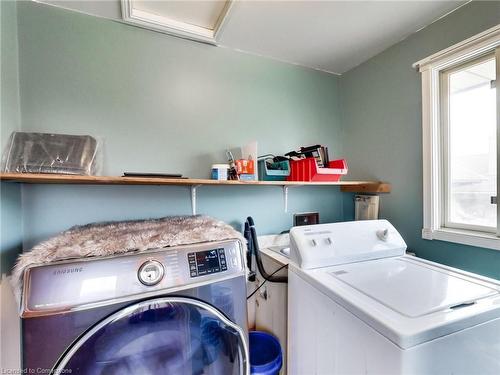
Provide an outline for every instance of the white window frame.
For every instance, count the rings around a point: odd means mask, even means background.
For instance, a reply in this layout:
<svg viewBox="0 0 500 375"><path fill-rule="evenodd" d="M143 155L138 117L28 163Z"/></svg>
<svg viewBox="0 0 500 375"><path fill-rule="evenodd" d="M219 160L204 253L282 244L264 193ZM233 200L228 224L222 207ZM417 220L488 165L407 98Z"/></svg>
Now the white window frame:
<svg viewBox="0 0 500 375"><path fill-rule="evenodd" d="M500 68L499 60L500 54L500 24L473 37L417 62L413 66L421 72L422 84L422 121L423 143L423 221L422 238L430 240L439 240L499 250L500 244L499 231L492 233L467 229L449 228L445 227L443 211L444 209L443 178L442 143L440 85L440 72L468 61L496 51L497 61L496 67L498 80ZM500 160L500 111L497 110L497 160ZM500 186L500 162L497 162L497 186ZM497 83L497 109L500 107L500 101L499 88ZM497 216L500 223L500 199L497 208Z"/></svg>
<svg viewBox="0 0 500 375"><path fill-rule="evenodd" d="M444 70L440 71L440 113L441 123L442 157L441 164L443 168L442 173L442 189L443 197L442 206L443 210L442 213L443 227L450 228L493 233L497 232L497 226L493 227L489 227L480 225L457 223L450 220L450 215L451 197L450 193L451 189L450 168L450 142L449 144L450 125L448 116L449 114L449 76L456 72L475 65L483 63L496 58L494 51L478 57L474 58L465 62Z"/></svg>

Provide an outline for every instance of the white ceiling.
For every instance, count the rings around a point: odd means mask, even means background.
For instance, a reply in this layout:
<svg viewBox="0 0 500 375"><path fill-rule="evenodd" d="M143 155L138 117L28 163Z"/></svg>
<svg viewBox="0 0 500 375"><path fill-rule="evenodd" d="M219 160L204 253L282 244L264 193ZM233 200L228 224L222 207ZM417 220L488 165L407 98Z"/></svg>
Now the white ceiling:
<svg viewBox="0 0 500 375"><path fill-rule="evenodd" d="M287 62L333 73L341 74L353 68L467 2L460 1L322 1L240 0L234 2L217 37L217 43L222 46ZM197 19L196 23L208 27L213 24L218 12L223 8L224 1L220 0L220 7L214 5L215 1L185 0L181 1L161 0L145 1L135 0L155 13L172 17L173 12L177 12L174 18ZM109 18L121 20L120 0L38 0L46 3ZM206 7L206 13L196 13ZM212 10L207 7L211 4ZM189 14L191 8L193 13Z"/></svg>
<svg viewBox="0 0 500 375"><path fill-rule="evenodd" d="M465 2L455 1L291 1L287 2L277 1L248 1L234 3L220 38L221 45L333 73L343 73L360 64L456 8Z"/></svg>

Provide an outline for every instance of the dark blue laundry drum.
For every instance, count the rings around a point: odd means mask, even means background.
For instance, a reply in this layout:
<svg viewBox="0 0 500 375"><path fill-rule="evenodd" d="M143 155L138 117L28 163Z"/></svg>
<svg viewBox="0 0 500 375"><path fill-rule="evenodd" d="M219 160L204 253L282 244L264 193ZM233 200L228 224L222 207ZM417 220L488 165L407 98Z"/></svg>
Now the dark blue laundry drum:
<svg viewBox="0 0 500 375"><path fill-rule="evenodd" d="M250 331L249 336L250 362L251 368L251 374L260 375L277 375L282 367L282 350L279 341L272 335L268 333L259 331Z"/></svg>

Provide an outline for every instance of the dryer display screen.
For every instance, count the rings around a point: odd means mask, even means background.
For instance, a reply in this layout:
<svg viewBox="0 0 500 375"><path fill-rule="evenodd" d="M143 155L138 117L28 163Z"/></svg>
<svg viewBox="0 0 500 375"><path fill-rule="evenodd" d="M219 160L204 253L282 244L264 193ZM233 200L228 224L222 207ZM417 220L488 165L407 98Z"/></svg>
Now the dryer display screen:
<svg viewBox="0 0 500 375"><path fill-rule="evenodd" d="M188 253L188 260L190 269L190 273L191 277L201 276L219 272L227 270L227 266L225 254L223 247L218 249L216 249L198 252Z"/></svg>

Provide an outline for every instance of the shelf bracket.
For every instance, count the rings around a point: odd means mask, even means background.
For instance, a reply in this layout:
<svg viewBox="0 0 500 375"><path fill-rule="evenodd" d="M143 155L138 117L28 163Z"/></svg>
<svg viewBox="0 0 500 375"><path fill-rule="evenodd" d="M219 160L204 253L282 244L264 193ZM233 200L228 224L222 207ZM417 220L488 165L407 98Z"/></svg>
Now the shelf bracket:
<svg viewBox="0 0 500 375"><path fill-rule="evenodd" d="M199 184L196 184L198 185L191 185L190 189L191 193L191 202L192 214L193 216L196 215L197 201L197 188L198 188L203 185Z"/></svg>
<svg viewBox="0 0 500 375"><path fill-rule="evenodd" d="M288 204L289 188L304 186L302 185L284 185L282 186L283 190L284 209L285 214L286 213L288 213Z"/></svg>

